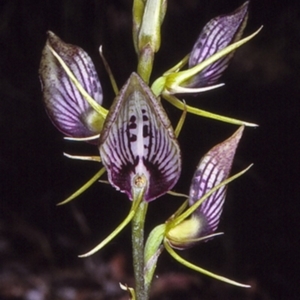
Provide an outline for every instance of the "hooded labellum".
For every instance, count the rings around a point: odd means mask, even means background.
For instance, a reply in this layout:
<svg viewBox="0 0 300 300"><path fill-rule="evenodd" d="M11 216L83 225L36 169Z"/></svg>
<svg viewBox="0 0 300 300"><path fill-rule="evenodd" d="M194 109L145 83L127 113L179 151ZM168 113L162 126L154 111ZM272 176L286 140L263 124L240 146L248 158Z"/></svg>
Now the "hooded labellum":
<svg viewBox="0 0 300 300"><path fill-rule="evenodd" d="M229 177L230 172L236 149L243 132L244 127L240 127L230 138L212 148L201 160L195 172L191 183L189 197L189 206L191 206L213 189L215 187L220 184ZM217 229L222 211L226 195L226 185L223 185L209 196L195 211L192 215L190 219L184 221L168 232L168 240L173 248L184 249L194 244L196 239L212 235Z"/></svg>
<svg viewBox="0 0 300 300"><path fill-rule="evenodd" d="M205 25L196 42L190 55L189 62L189 68L196 66L224 48L240 39L247 22L248 12L248 6L249 2L245 2L244 4L232 13L227 15L219 16L211 20ZM186 87L196 87L209 86L215 84L224 71L227 67L234 53L234 51L221 58L207 67L202 71L187 82Z"/></svg>
<svg viewBox="0 0 300 300"><path fill-rule="evenodd" d="M132 73L130 77L121 90L109 111L100 139L100 144L99 148L102 161L107 171L109 181L114 187L122 192L126 193L131 200L133 199L133 189L143 187L145 191L144 200L149 201L153 200L169 191L176 183L180 175L181 169L181 156L179 146L169 120L163 108L150 89L136 73Z"/></svg>
<svg viewBox="0 0 300 300"><path fill-rule="evenodd" d="M97 113L85 99L53 53L53 49L74 75L77 81L90 96L100 105L102 104L102 89L94 66L90 58L85 51L76 46L65 43L53 33L49 31L47 41L43 51L39 72L42 85L43 94L47 112L51 120L58 129L65 135L78 138L89 137L100 133L104 120L102 116Z"/></svg>

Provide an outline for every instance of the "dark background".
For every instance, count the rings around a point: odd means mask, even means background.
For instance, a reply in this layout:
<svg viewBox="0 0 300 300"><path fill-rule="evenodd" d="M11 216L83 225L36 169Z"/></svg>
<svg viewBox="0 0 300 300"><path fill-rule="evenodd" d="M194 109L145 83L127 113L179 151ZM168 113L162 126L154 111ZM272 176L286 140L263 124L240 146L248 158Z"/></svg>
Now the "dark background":
<svg viewBox="0 0 300 300"><path fill-rule="evenodd" d="M113 98L112 89L98 53L99 44L103 45L104 52L120 87L137 66L131 38L131 1L72 0L34 1L0 0L0 124L1 128L0 165L1 170L0 193L0 299L126 299L126 295L118 290L118 281L132 285L129 228L125 229L111 244L91 258L79 259L77 255L88 250L108 234L124 218L131 205L125 197L107 185L97 183L71 204L61 207L55 206L89 179L100 168L97 163L68 160L61 153L83 154L97 154L97 149L92 145L64 141L61 134L53 127L44 110L38 74L41 52L45 43L47 30L53 31L65 41L83 47L94 60L104 92L104 107L109 108ZM219 230L225 231L225 235L181 253L184 257L212 271L253 285L252 289L245 290L224 284L197 274L176 263L164 253L161 257L154 286L153 299L298 299L299 247L299 186L298 181L299 159L299 125L300 15L297 1L253 0L250 5L250 15L245 34L254 32L261 24L265 26L260 34L237 51L233 61L221 80L226 86L199 96L185 98L188 103L213 112L235 117L260 124L257 129L247 127L237 152L233 171L240 170L249 164L255 163L250 171L230 185ZM169 0L168 11L162 29L162 47L155 60L153 79L177 62L190 51L201 29L212 17L229 12L241 5L241 1ZM187 193L192 175L199 160L212 146L228 137L236 130L235 126L189 115L179 139L183 153L183 174L175 190ZM147 231L166 220L181 203L182 199L166 196L150 204L147 226ZM175 126L179 116L178 111L164 102L164 106Z"/></svg>

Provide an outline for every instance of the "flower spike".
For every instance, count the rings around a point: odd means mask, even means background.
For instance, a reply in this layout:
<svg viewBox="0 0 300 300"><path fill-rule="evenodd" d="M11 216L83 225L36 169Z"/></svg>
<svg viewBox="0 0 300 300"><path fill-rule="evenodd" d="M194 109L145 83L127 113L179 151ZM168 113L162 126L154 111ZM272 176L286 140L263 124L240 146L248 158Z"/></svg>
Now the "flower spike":
<svg viewBox="0 0 300 300"><path fill-rule="evenodd" d="M190 263L176 253L176 249L184 250L202 241L207 241L224 233L217 231L225 200L227 187L229 183L244 174L252 165L235 174L230 176L234 156L245 126L258 126L254 124L208 112L186 104L184 100L180 100L176 95L203 93L224 85L218 82L237 49L258 34L262 27L247 37L241 38L247 22L249 1L231 13L211 19L204 27L189 54L153 82L151 89L149 85L155 56L161 45L161 28L167 8L167 0L133 0L133 34L134 48L137 55L137 67L120 90L100 47L99 51L116 96L109 111L102 107L102 88L91 59L81 48L65 43L52 32L48 32L48 38L44 48L39 70L44 101L48 115L55 126L66 135L65 139L77 142L89 142L97 145L100 156L64 154L68 158L102 163L100 170L81 187L58 205L63 205L73 200L97 181L108 183L128 197L131 202L131 207L124 220L105 238L89 251L78 257L87 257L94 254L113 240L128 224L132 223L132 251L135 288L120 284L121 289L127 291L131 300L148 299L158 259L164 249L178 262L191 269L224 282L241 287L249 286L216 274ZM177 140L188 112L193 114L241 126L233 135L207 152L200 161L192 179L188 196L171 190L178 181L181 171L181 151ZM151 231L145 243L145 220L149 202L167 193L186 199L181 205L164 223L157 226ZM174 131L161 102L161 97L183 112ZM108 181L99 180L106 171Z"/></svg>
<svg viewBox="0 0 300 300"><path fill-rule="evenodd" d="M57 128L67 136L78 138L90 137L100 133L102 128L106 111L102 106L102 88L94 66L89 56L79 47L65 43L53 33L48 31L48 39L44 48L39 71L42 86L43 94L47 112L51 120ZM103 115L99 114L87 101L86 97L82 95L82 91L91 98L98 107L102 109ZM82 90L80 92L79 85Z"/></svg>
<svg viewBox="0 0 300 300"><path fill-rule="evenodd" d="M145 191L144 200L151 201L168 192L176 183L180 175L181 169L181 156L179 146L169 120L163 108L150 89L136 73L132 73L129 79L116 97L107 117L100 138L100 144L99 148L102 161L107 170L109 182L118 190L127 194L130 199L133 200L133 188L138 180L147 186Z"/></svg>

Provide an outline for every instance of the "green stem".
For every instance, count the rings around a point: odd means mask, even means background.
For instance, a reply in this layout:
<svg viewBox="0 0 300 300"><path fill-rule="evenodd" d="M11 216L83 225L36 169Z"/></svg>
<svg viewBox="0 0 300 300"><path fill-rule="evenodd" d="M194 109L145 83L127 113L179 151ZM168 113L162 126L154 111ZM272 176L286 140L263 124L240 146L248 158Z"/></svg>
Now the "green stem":
<svg viewBox="0 0 300 300"><path fill-rule="evenodd" d="M133 263L134 271L136 286L135 290L136 294L136 300L147 300L149 295L147 293L145 289L144 278L144 223L148 205L145 201L141 201L138 207L134 217L132 221L132 235L133 257Z"/></svg>
<svg viewBox="0 0 300 300"><path fill-rule="evenodd" d="M138 62L137 72L148 85L150 78L153 66L154 58L154 52L150 45L148 44L141 50L139 55Z"/></svg>

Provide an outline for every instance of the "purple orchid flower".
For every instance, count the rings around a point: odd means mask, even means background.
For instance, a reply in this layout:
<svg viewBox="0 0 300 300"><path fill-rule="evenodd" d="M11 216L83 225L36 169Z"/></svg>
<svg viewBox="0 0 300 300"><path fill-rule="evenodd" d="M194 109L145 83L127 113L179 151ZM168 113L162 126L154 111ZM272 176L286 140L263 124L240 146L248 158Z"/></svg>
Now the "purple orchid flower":
<svg viewBox="0 0 300 300"><path fill-rule="evenodd" d="M133 193L132 189L136 186L145 185L144 201L151 201L164 194L170 190L175 184L180 176L181 168L181 158L180 149L170 122L163 108L148 86L136 73L132 73L130 77L121 90L110 109L100 139L100 144L99 148L102 161L107 170L110 183L117 189L127 194L130 199L133 199Z"/></svg>
<svg viewBox="0 0 300 300"><path fill-rule="evenodd" d="M188 66L191 68L201 63L210 57L241 38L248 19L248 10L249 2L247 1L240 7L230 14L219 16L209 21L202 30L193 48L189 58ZM218 80L228 66L231 59L233 57L234 51L233 51L219 59L194 76L186 83L186 87L196 88L214 85Z"/></svg>
<svg viewBox="0 0 300 300"><path fill-rule="evenodd" d="M167 233L167 240L173 248L182 249L188 248L198 241L207 239L214 235L217 229L222 211L226 195L226 185L221 185L218 189L214 190L213 189L224 182L229 176L237 146L242 135L244 127L242 126L228 139L212 148L200 161L192 180L190 188L189 199L189 205L191 209L193 205L197 205L192 214L190 219L185 220L174 227L170 224L170 229ZM205 197L204 202L202 199ZM176 221L176 219L170 223Z"/></svg>
<svg viewBox="0 0 300 300"><path fill-rule="evenodd" d="M64 42L52 32L48 32L48 39L44 48L39 71L46 110L53 124L65 135L76 138L83 138L96 135L101 132L106 110L102 109L101 115L101 108L103 95L101 85L94 66L90 58L85 51L78 47ZM100 108L100 113L93 108L87 100L87 96ZM67 73L65 67L74 77L76 81L72 80L70 74Z"/></svg>

